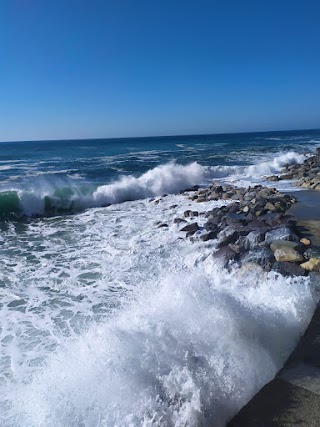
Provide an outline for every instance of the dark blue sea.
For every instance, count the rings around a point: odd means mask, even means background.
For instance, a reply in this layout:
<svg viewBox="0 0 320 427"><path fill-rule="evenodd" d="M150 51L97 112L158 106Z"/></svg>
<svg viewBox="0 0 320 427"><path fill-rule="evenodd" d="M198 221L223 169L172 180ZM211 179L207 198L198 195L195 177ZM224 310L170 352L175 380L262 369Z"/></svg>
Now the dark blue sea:
<svg viewBox="0 0 320 427"><path fill-rule="evenodd" d="M293 184L287 181L267 182L265 176L279 173L285 165L303 162L320 144L320 131L301 131L122 139L20 142L0 142L0 425L10 427L177 426L223 426L280 369L307 326L315 306L308 277L286 278L272 272L229 270L222 270L212 256L216 241L202 242L199 238L205 218L202 213L227 201L194 202L182 191L197 184L207 185L214 181L248 186L258 184L277 186L282 191L292 190ZM184 239L175 218L183 217L185 210L197 210L200 229L192 241Z"/></svg>

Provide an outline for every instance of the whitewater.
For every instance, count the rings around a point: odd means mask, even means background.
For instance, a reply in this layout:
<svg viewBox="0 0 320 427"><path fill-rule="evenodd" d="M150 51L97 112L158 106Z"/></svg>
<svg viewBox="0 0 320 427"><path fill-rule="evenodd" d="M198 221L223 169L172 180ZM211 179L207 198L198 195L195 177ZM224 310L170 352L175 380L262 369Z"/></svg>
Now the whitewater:
<svg viewBox="0 0 320 427"><path fill-rule="evenodd" d="M178 193L197 184L208 185L212 180L243 184L267 183L263 176L279 172L285 164L301 162L318 146L317 136L301 133L300 140L281 134L277 146L270 135L241 144L238 139L211 141L206 138L163 141L134 142L127 140L117 151L114 144L88 141L58 149L46 150L41 158L23 159L22 151L26 149L21 142L21 155L14 157L11 146L1 145L0 170L2 180L0 186L1 229L0 240L1 261L0 274L0 425L9 427L62 426L225 426L228 421L282 366L308 325L316 304L308 277L285 278L278 274L235 268L229 272L222 270L212 256L216 241L202 242L199 238L203 230L197 232L193 241L183 239L179 225L173 222L187 210L197 211L200 226L205 220L201 213L226 202L197 203ZM84 156L83 147L91 144L94 156ZM280 187L288 189L292 184L281 180Z"/></svg>

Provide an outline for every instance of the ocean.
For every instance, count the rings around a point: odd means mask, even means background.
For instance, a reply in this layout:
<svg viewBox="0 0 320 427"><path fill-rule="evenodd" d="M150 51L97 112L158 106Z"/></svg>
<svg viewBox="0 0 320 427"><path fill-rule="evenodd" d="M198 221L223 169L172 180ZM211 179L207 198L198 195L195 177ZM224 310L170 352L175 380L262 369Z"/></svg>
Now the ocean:
<svg viewBox="0 0 320 427"><path fill-rule="evenodd" d="M229 272L221 269L212 256L216 241L186 240L174 220L186 210L206 211L227 201L197 203L179 193L197 184L206 186L213 181L245 186L260 184L276 187L284 191L293 191L290 181L268 182L264 176L278 173L285 164L300 163L320 145L320 131L281 132L121 139L21 142L0 142L0 425L5 427L182 426L223 426L281 367L305 330L315 309L315 301L308 277L285 278L272 272L258 275L234 269Z"/></svg>

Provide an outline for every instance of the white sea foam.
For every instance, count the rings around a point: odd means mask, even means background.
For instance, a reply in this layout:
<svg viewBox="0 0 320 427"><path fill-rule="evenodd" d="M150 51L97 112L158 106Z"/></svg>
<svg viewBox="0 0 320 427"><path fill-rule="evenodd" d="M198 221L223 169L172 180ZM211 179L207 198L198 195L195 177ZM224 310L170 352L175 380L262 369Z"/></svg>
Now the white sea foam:
<svg viewBox="0 0 320 427"><path fill-rule="evenodd" d="M113 183L100 186L93 192L84 191L75 182L74 178L56 176L55 174L43 176L39 174L34 183L28 183L27 189L18 188L17 192L19 197L21 211L26 215L45 214L45 198L49 196L51 205L57 211L66 209L77 211L89 208L158 196L176 193L191 186L198 184L207 184L214 180L220 179L233 182L238 185L250 185L262 180L264 176L280 172L285 165L303 162L306 156L293 152L286 152L267 160L248 166L217 166L211 167L203 166L196 162L184 165L173 162L158 166L137 177L131 176L124 176ZM58 189L69 189L69 193L62 196ZM15 187L6 190L16 189Z"/></svg>
<svg viewBox="0 0 320 427"><path fill-rule="evenodd" d="M195 162L185 166L174 163L170 163L156 167L137 178L131 176L122 178L121 180L109 185L101 186L94 192L93 197L97 204L101 205L106 204L120 203L124 201L141 199L161 195L165 193L175 193L191 185L201 183L206 175L206 169Z"/></svg>
<svg viewBox="0 0 320 427"><path fill-rule="evenodd" d="M271 274L258 274L254 271L227 273L216 267L212 255L215 242L193 243L180 239L179 226L172 221L187 209L202 211L220 204L210 201L205 207L180 196L167 196L157 204L145 200L129 202L102 209L91 209L79 215L31 223L24 233L17 233L13 226L4 234L2 271L7 280L6 288L0 288L2 308L0 339L3 355L0 382L0 395L4 398L0 410L0 425L25 427L128 426L221 426L264 384L271 379L283 363L307 325L315 306L307 278L285 279ZM157 228L158 221L168 223L168 228ZM199 225L206 220L199 215Z"/></svg>

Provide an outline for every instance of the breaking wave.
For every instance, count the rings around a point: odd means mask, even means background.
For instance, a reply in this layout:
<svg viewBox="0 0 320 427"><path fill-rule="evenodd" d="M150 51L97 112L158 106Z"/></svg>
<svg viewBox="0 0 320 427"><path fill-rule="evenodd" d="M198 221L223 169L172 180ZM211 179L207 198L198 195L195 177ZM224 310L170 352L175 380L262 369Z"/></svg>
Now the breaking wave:
<svg viewBox="0 0 320 427"><path fill-rule="evenodd" d="M58 181L51 180L49 186L45 177L38 176L38 186L31 188L20 188L8 189L0 193L0 217L7 217L11 215L20 216L47 216L78 212L88 208L106 206L117 203L176 193L196 184L205 184L215 179L224 178L259 177L270 174L279 173L285 165L304 162L305 156L292 151L287 153L282 153L270 160L249 166L219 166L213 167L203 166L196 162L187 165L183 165L173 162L158 166L137 177L131 176L124 176L114 183L99 186L72 184L67 180L63 181L62 177Z"/></svg>
<svg viewBox="0 0 320 427"><path fill-rule="evenodd" d="M114 318L93 328L86 334L72 341L67 340L47 364L30 378L7 389L7 396L11 415L6 414L6 425L59 427L70 426L142 426L147 427L222 426L267 382L271 380L283 364L307 326L314 309L314 304L306 278L290 279L248 270L242 275L215 270L208 274L193 271L169 275L158 284L145 283L137 299Z"/></svg>

